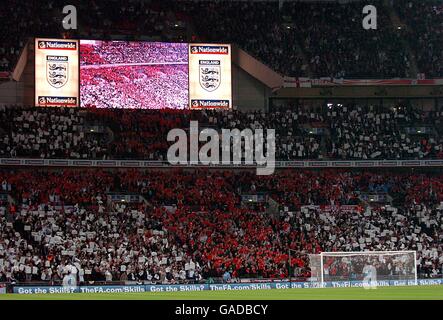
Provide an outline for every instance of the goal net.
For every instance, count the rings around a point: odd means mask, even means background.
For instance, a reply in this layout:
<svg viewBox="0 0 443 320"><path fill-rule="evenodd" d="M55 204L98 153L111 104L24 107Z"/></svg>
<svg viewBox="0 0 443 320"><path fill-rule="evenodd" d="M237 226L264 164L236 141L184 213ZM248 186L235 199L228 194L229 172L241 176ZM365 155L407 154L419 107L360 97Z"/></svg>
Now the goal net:
<svg viewBox="0 0 443 320"><path fill-rule="evenodd" d="M323 286L325 282L346 281L364 281L369 274L372 280L381 281L391 280L406 281L410 284L417 284L416 251L365 251L361 252L324 252L320 254L313 254L309 255L311 272L311 280L320 282Z"/></svg>

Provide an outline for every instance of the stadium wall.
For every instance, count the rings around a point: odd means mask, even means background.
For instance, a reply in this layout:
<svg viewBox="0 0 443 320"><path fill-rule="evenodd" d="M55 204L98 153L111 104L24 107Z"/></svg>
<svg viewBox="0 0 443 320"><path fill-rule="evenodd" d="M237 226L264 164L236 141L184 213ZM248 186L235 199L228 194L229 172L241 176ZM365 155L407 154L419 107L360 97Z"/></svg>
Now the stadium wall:
<svg viewBox="0 0 443 320"><path fill-rule="evenodd" d="M389 98L428 98L439 99L443 98L443 85L431 86L418 85L414 86L341 86L325 87L303 88L282 88L275 93L274 98L346 98L357 99L380 98L384 99Z"/></svg>
<svg viewBox="0 0 443 320"><path fill-rule="evenodd" d="M21 68L20 72L15 72L16 80L11 80L0 84L0 104L7 105L34 105L35 73L34 68L34 46L33 41L29 41L25 47L27 49L22 51L19 61L22 65L17 67Z"/></svg>
<svg viewBox="0 0 443 320"><path fill-rule="evenodd" d="M4 82L0 83L0 104L3 105L23 105L24 103L23 99L24 95L24 84L23 82L7 81L8 82Z"/></svg>
<svg viewBox="0 0 443 320"><path fill-rule="evenodd" d="M284 86L284 77L270 68L266 65L235 45L232 45L232 62L250 74L250 75L259 80L263 83L269 88L276 89L280 88Z"/></svg>
<svg viewBox="0 0 443 320"><path fill-rule="evenodd" d="M269 88L263 83L256 79L241 68L234 64L232 64L233 105L238 107L238 109L243 111L258 110L267 110L268 106L269 97L271 93L271 89Z"/></svg>

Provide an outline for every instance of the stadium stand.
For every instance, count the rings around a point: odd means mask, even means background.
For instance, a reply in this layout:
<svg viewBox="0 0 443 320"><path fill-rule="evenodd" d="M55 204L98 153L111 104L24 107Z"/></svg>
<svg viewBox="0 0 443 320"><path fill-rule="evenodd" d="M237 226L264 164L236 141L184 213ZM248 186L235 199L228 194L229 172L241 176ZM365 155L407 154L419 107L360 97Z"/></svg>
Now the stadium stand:
<svg viewBox="0 0 443 320"><path fill-rule="evenodd" d="M70 1L81 11L79 29L75 32L64 30L60 22L63 18L59 4L50 0L43 4L30 1L9 0L1 14L3 26L0 49L0 71L12 69L28 37L36 35L51 37L77 37L93 39L108 39L112 36L128 39L151 39L185 41L200 40L233 42L283 75L294 76L349 78L377 78L416 77L415 70L429 78L442 76L441 51L442 36L440 31L443 17L441 3L436 0L418 3L406 0L372 1L379 9L379 29L370 31L373 37L368 38L361 26L361 6L357 4L284 2L282 8L275 2L218 1L211 3L204 1L182 1L173 4L169 1L133 1L109 6L109 1L95 0L92 4L79 1ZM398 16L406 28L398 28L394 16ZM185 31L176 33L166 31L172 29L182 30L182 25L186 26Z"/></svg>
<svg viewBox="0 0 443 320"><path fill-rule="evenodd" d="M214 3L196 2L195 7L184 4L185 9L190 9L189 16L195 17L202 13L210 18L196 20L197 30L206 30L205 36L214 42L219 38L224 37L260 58L282 74L290 76L308 76L309 69L314 77L354 78L377 77L403 77L408 71L408 62L405 49L398 40L401 36L392 29L387 10L380 10L380 28L374 31L371 38L361 35L366 31L361 28L361 5L357 3L338 4L287 2L280 8L275 2L236 2L224 1ZM381 8L383 1L375 1L373 4ZM305 59L306 65L302 59L304 53Z"/></svg>
<svg viewBox="0 0 443 320"><path fill-rule="evenodd" d="M167 133L174 128L188 129L191 120L197 120L201 128L229 129L260 128L276 130L276 160L318 159L443 159L443 140L439 134L439 128L442 122L443 111L425 111L410 107L394 107L368 106L349 104L315 110L300 105L268 112L217 111L155 110L94 109L34 108L0 107L0 157L16 157L90 159L127 159L166 160L166 154L170 145L167 141ZM317 127L323 129L321 135L314 132ZM104 128L100 131L94 131L95 126Z"/></svg>
<svg viewBox="0 0 443 320"><path fill-rule="evenodd" d="M443 47L443 35L442 31L443 21L443 4L439 1L433 1L419 2L413 1L401 0L395 2L395 9L398 11L401 18L408 26L407 37L414 51L421 72L425 73L428 77L441 77L443 74L443 59L442 55Z"/></svg>
<svg viewBox="0 0 443 320"><path fill-rule="evenodd" d="M167 165L154 168L150 161L166 161L168 148L167 134L171 129L189 129L190 121L198 121L200 129L276 129L276 161L311 160L323 164L322 160L443 160L443 105L439 106L439 87L422 100L435 98L434 107L414 105L413 100L395 104L382 103L392 97L368 97L368 100L342 99L342 103L326 103L327 97L315 98L324 102L304 105L303 102L284 107L269 106L266 111L244 111L240 105L231 110L178 110L188 104L187 42L199 41L233 43L284 76L321 78L365 79L410 78L414 80L421 74L426 78L443 77L443 7L439 1L413 2L409 0L372 1L379 8L379 29L368 31L361 28L361 4L256 1L182 1L172 4L172 0L90 1L70 0L77 7L81 22L77 31L62 30L60 2L54 0L45 2L10 0L0 10L0 72L12 71L28 37L147 40L180 42L166 48L151 42L133 43L131 46L110 42L100 47L82 46L82 67L100 66L100 71L80 69L83 90L80 98L86 108L38 107L0 104L0 283L60 285L69 273L76 275L80 284L145 284L240 282L240 279L291 279L293 281L308 281L311 276L308 255L322 252L415 250L417 252L417 272L420 279L443 279L443 174L441 168L277 169L273 175L259 176L251 168L180 168ZM146 160L129 162L121 168L70 167L59 162L51 168L38 167L37 159ZM405 269L395 264L386 264L383 274L401 276ZM340 275L347 280L356 277L354 270L331 269L331 275ZM143 67L144 62L174 63L180 65L172 72L167 65ZM148 163L149 169L130 169L131 162ZM122 62L135 64L125 68L104 66ZM30 167L19 167L20 159L28 159ZM139 54L141 52L154 52L156 55L147 57ZM165 109L164 106L174 104L175 109Z"/></svg>
<svg viewBox="0 0 443 320"><path fill-rule="evenodd" d="M441 277L443 264L442 251L443 187L441 174L410 172L379 172L336 170L304 171L279 171L275 175L259 177L247 171L175 170L158 171L122 170L117 171L74 169L52 170L11 170L1 169L2 191L15 199L15 204L1 206L0 276L14 282L38 281L57 283L73 264L79 270L80 282L97 281L136 281L150 283L198 282L221 277L225 271L230 271L234 279L247 277L278 278L288 277L289 248L298 253L291 256L292 276L302 279L309 277L308 254L322 251L377 250L418 250L418 271L421 277ZM265 203L243 205L241 195L263 193L279 204L279 211L270 214ZM361 196L366 192L385 192L393 198L391 202L368 206ZM109 201L108 195L117 192L141 195L145 201L132 203ZM391 266L391 275L397 272L396 266Z"/></svg>

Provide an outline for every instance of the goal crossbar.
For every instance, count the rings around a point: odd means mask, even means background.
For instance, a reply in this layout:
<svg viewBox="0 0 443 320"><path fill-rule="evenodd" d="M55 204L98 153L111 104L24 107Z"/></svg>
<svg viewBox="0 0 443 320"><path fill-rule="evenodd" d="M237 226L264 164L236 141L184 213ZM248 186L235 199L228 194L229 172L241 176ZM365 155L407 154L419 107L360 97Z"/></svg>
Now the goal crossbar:
<svg viewBox="0 0 443 320"><path fill-rule="evenodd" d="M416 251L410 250L408 251L365 251L345 252L340 252L336 251L332 252L321 252L320 255L325 256L323 255L330 256L335 256L333 255L342 256L347 256L368 255L394 255L410 253L416 253Z"/></svg>

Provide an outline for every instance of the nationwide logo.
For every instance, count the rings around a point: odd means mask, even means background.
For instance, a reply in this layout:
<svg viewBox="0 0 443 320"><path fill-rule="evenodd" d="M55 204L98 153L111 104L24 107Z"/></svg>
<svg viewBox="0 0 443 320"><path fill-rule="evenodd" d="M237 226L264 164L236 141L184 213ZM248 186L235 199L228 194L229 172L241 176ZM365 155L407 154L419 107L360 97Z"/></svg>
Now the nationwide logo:
<svg viewBox="0 0 443 320"><path fill-rule="evenodd" d="M190 52L191 50L191 54L225 54L225 55L229 54L229 46L205 46L191 45Z"/></svg>
<svg viewBox="0 0 443 320"><path fill-rule="evenodd" d="M38 105L41 106L77 106L77 98L75 97L61 97L43 96L39 96L38 99Z"/></svg>
<svg viewBox="0 0 443 320"><path fill-rule="evenodd" d="M49 41L39 40L38 43L38 48L42 50L77 50L77 42L75 41Z"/></svg>
<svg viewBox="0 0 443 320"><path fill-rule="evenodd" d="M62 87L67 83L68 79L68 66L69 68L68 60L69 60L68 56L58 56L48 55L46 58L47 61L46 66L47 73L46 74L48 83L55 88L58 89Z"/></svg>
<svg viewBox="0 0 443 320"><path fill-rule="evenodd" d="M220 60L199 60L199 74L200 84L203 89L209 92L215 91L220 85L221 81L221 75Z"/></svg>
<svg viewBox="0 0 443 320"><path fill-rule="evenodd" d="M229 100L208 100L198 99L194 99L192 100L191 101L191 109L208 108L216 108L225 109L230 108L230 104Z"/></svg>

